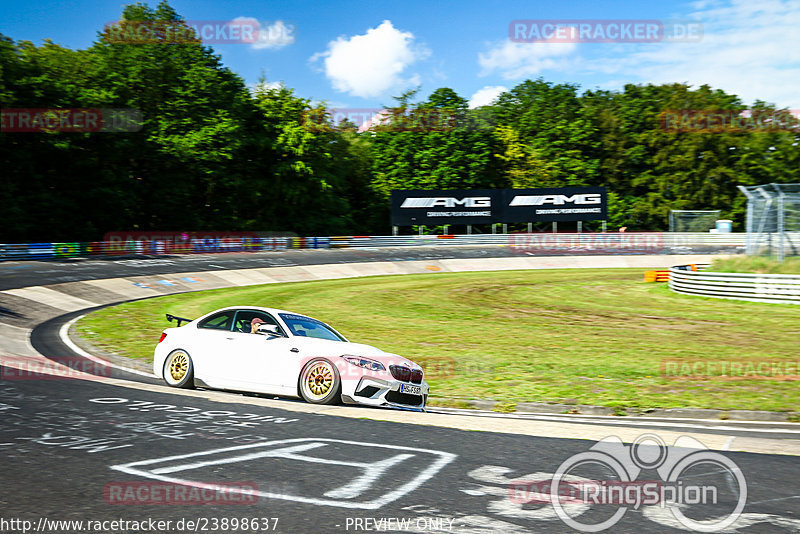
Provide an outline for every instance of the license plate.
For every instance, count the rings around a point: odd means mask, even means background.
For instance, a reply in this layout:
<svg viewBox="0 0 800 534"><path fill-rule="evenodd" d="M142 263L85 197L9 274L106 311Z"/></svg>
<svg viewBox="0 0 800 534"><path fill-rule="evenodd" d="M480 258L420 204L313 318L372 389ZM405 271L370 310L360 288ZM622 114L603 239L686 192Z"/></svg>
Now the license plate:
<svg viewBox="0 0 800 534"><path fill-rule="evenodd" d="M400 384L400 393L406 393L416 395L421 395L422 390L421 386L405 384Z"/></svg>

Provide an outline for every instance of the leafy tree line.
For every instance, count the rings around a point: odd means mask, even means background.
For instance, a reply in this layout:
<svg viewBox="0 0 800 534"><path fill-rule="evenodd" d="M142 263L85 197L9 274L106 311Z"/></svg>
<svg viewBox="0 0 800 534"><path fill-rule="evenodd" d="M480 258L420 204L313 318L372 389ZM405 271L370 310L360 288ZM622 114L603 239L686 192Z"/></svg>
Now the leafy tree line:
<svg viewBox="0 0 800 534"><path fill-rule="evenodd" d="M606 185L610 192L610 224L638 230L664 230L670 209L722 209L724 215L742 223L745 202L735 185L798 181L798 134L790 132L750 133L670 133L659 126L660 112L679 109L740 110L747 108L737 97L705 86L692 90L688 85L627 85L622 91L581 91L574 85L528 79L502 95L491 105L469 110L465 99L449 88L436 89L425 101L417 101L415 90L402 94L387 109L389 119L362 132L349 122L322 128L308 117L328 117L325 108L295 94L290 88L260 84L253 90L221 63L220 57L199 41L176 44L122 44L105 30L88 50L71 50L48 41L41 46L0 35L0 107L5 108L130 108L142 111L142 130L129 133L0 133L2 161L0 243L48 240L95 240L108 230L284 230L309 235L389 232L388 194L391 189L550 187L573 185ZM125 7L121 21L156 21L180 24L181 17L164 1L154 9L138 3ZM772 110L760 101L750 108Z"/></svg>

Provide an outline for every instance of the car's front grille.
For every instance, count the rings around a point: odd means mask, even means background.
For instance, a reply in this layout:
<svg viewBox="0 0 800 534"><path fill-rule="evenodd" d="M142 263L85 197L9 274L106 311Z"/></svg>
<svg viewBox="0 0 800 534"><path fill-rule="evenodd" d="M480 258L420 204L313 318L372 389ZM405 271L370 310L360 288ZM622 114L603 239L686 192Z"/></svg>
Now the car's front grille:
<svg viewBox="0 0 800 534"><path fill-rule="evenodd" d="M420 406L423 401L422 396L403 393L396 391L390 391L386 393L385 399L389 402L412 406Z"/></svg>
<svg viewBox="0 0 800 534"><path fill-rule="evenodd" d="M411 377L411 371L408 367L395 365L390 365L390 371L393 377L398 380L406 382L409 382Z"/></svg>
<svg viewBox="0 0 800 534"><path fill-rule="evenodd" d="M411 370L410 368L403 366L393 365L389 367L392 376L396 379L405 382L411 382L417 384L421 383L423 375L422 370Z"/></svg>

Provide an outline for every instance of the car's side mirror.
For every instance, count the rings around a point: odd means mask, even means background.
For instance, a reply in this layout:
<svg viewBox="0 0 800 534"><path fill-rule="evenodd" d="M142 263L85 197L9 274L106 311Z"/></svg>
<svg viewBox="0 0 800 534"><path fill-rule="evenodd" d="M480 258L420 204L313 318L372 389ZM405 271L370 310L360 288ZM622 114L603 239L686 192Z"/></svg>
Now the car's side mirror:
<svg viewBox="0 0 800 534"><path fill-rule="evenodd" d="M257 329L257 333L266 335L271 336L284 337L284 334L281 332L279 327L276 325L261 324Z"/></svg>

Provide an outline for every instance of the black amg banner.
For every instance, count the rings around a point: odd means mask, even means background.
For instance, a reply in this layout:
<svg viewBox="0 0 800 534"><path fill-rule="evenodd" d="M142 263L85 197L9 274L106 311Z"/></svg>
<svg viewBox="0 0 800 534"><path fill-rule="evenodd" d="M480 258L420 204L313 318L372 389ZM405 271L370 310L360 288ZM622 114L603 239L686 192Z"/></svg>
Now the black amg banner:
<svg viewBox="0 0 800 534"><path fill-rule="evenodd" d="M391 224L395 226L462 224L487 224L499 221L500 211L502 201L501 194L502 190L400 190L391 192Z"/></svg>
<svg viewBox="0 0 800 534"><path fill-rule="evenodd" d="M607 218L607 195L605 187L568 187L564 188L530 189L508 189L502 190L503 203L503 210L501 222L539 222L603 220Z"/></svg>
<svg viewBox="0 0 800 534"><path fill-rule="evenodd" d="M391 192L391 224L395 226L461 224L483 224L496 223L601 220L607 218L607 196L605 187L569 187L542 189L425 190L396 190Z"/></svg>

